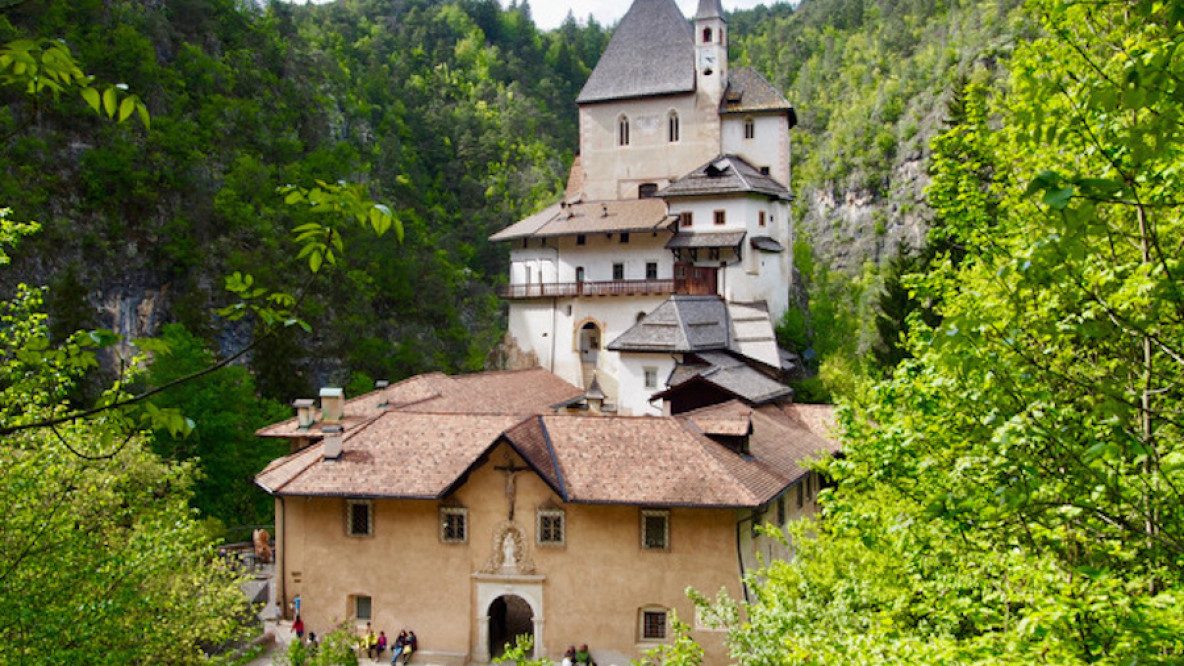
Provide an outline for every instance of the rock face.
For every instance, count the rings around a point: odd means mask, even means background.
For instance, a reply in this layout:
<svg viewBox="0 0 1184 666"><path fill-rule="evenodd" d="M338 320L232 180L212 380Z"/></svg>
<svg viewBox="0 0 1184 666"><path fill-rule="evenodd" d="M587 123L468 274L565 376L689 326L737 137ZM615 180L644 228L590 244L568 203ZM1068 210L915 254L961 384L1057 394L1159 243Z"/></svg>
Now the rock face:
<svg viewBox="0 0 1184 666"><path fill-rule="evenodd" d="M924 201L924 190L930 181L926 171L927 155L917 150L894 164L883 190L887 194L879 194L865 187L837 185L829 182L817 188L803 188L798 205L805 209L799 226L812 244L815 256L832 268L852 274L859 272L861 265L868 261L881 264L895 256L902 246L909 252L915 252L923 246L931 219L931 213Z"/></svg>

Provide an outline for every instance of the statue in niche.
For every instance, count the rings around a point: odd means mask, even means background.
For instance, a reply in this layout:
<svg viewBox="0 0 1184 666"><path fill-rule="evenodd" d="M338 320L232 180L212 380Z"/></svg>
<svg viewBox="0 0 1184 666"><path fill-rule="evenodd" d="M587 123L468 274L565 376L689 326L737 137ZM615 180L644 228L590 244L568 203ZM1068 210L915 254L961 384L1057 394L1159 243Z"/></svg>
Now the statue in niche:
<svg viewBox="0 0 1184 666"><path fill-rule="evenodd" d="M502 569L508 571L517 571L517 557L515 540L513 533L507 532L503 541L503 558Z"/></svg>

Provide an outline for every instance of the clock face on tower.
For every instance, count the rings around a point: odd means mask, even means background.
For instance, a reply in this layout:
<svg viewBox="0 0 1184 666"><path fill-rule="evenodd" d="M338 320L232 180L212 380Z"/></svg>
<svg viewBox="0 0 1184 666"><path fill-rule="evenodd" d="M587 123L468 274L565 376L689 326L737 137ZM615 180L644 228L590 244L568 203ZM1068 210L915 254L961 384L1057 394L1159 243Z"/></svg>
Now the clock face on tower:
<svg viewBox="0 0 1184 666"><path fill-rule="evenodd" d="M703 51L700 55L700 68L705 75L710 75L716 67L717 60L715 52Z"/></svg>

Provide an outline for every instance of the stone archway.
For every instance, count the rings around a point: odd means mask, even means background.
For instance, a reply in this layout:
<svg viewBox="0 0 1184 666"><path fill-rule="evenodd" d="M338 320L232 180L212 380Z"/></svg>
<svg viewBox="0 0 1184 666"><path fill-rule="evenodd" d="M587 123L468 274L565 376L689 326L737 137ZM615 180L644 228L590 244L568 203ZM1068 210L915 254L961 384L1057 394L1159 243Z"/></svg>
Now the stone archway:
<svg viewBox="0 0 1184 666"><path fill-rule="evenodd" d="M545 653L543 592L544 576L529 574L475 573L474 578L477 614L474 619L477 631L472 645L473 663L489 663L493 654L491 647L496 647L496 653L500 654L506 639L496 640L494 634L500 632L508 634L514 631L516 627L503 625L503 617L507 620L512 617L520 624L522 617L528 618L529 630L524 632L519 626L517 633L528 633L533 636L535 644L530 657L535 660ZM527 611L522 611L519 601L526 605ZM509 601L510 596L518 601ZM504 610L505 616L498 615Z"/></svg>
<svg viewBox="0 0 1184 666"><path fill-rule="evenodd" d="M491 659L496 659L502 655L507 644L514 644L517 637L524 635L534 636L534 615L530 604L520 596L507 594L498 597L490 604L487 614L489 619L488 640L488 648Z"/></svg>

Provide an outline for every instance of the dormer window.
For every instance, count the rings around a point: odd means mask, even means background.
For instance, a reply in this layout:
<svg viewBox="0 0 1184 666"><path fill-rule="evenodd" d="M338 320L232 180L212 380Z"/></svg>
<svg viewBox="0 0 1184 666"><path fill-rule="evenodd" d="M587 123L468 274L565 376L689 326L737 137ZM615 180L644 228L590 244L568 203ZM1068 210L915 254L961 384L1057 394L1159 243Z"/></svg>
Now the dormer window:
<svg viewBox="0 0 1184 666"><path fill-rule="evenodd" d="M680 141L680 125L678 113L672 110L668 116L668 141L672 143Z"/></svg>
<svg viewBox="0 0 1184 666"><path fill-rule="evenodd" d="M702 34L702 43L711 43L713 34L711 27L704 27Z"/></svg>
<svg viewBox="0 0 1184 666"><path fill-rule="evenodd" d="M623 115L618 118L618 146L628 146L630 143L630 125L628 117Z"/></svg>

